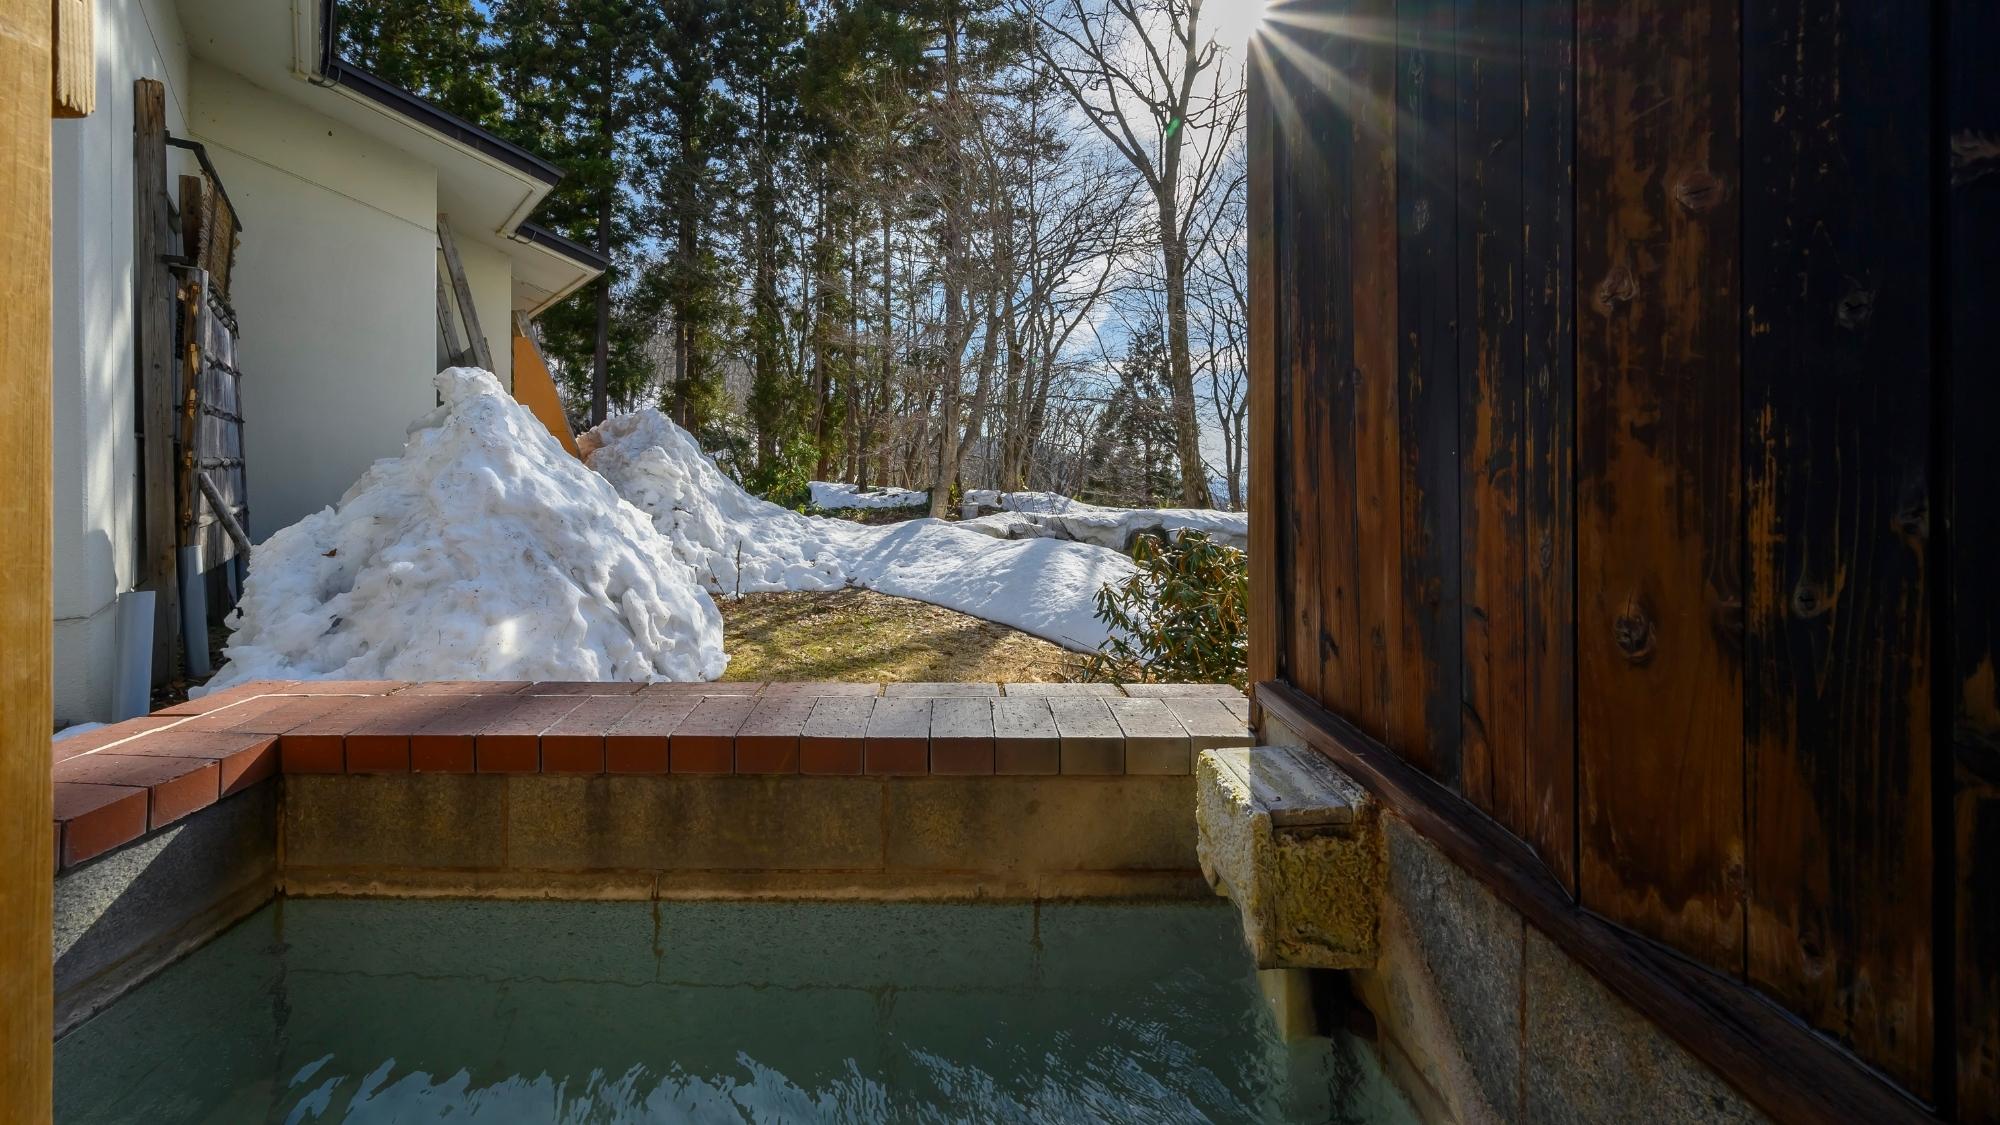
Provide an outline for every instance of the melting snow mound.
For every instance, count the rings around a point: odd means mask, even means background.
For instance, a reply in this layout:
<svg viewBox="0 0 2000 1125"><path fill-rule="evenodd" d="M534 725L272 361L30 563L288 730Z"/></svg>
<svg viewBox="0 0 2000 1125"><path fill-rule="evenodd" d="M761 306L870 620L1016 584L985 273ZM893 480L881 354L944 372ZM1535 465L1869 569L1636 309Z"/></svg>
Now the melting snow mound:
<svg viewBox="0 0 2000 1125"><path fill-rule="evenodd" d="M336 504L277 532L255 550L226 664L208 688L261 678L619 680L710 680L725 667L720 616L708 594L643 514L621 499L607 481L566 453L538 420L483 370L454 367L435 376L444 405L413 425L402 456L377 461Z"/></svg>
<svg viewBox="0 0 2000 1125"><path fill-rule="evenodd" d="M924 507L929 503L929 492L886 486L867 490L851 483L811 481L809 485L811 507L827 511L862 509L898 509Z"/></svg>
<svg viewBox="0 0 2000 1125"><path fill-rule="evenodd" d="M1136 567L1123 553L1092 544L1045 539L1008 542L942 520L922 519L882 526L805 516L749 495L704 455L693 437L653 409L610 418L579 440L589 462L625 497L648 514L672 546L674 559L691 566L710 591L726 595L793 590L827 590L854 585L935 604L1029 632L1075 650L1094 651L1108 638L1108 627L1094 616L1097 590L1133 575Z"/></svg>
<svg viewBox="0 0 2000 1125"><path fill-rule="evenodd" d="M960 525L999 538L1019 539L1043 536L1091 543L1126 551L1138 533L1167 534L1190 530L1205 533L1215 542L1240 549L1247 548L1248 532L1247 513L1212 509L1167 508L1159 509L1127 509L1099 506L1055 493L968 490L963 497L967 517Z"/></svg>
<svg viewBox="0 0 2000 1125"><path fill-rule="evenodd" d="M847 584L848 575L838 560L832 537L858 525L843 521L811 519L745 492L706 456L692 436L654 409L611 417L580 439L587 460L622 496L648 515L672 546L672 556L691 567L708 589L718 594L837 589Z"/></svg>

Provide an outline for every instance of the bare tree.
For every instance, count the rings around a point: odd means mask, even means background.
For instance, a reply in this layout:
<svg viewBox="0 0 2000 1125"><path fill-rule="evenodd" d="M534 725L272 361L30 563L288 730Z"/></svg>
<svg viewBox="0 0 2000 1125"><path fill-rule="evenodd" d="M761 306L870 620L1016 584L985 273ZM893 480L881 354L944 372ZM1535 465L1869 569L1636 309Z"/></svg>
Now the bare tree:
<svg viewBox="0 0 2000 1125"><path fill-rule="evenodd" d="M1202 0L1104 0L1101 9L1087 0L1025 0L1040 31L1036 51L1083 115L1138 174L1153 196L1165 295L1171 393L1185 505L1206 506L1210 501L1202 459L1189 334L1188 296L1189 237L1204 200L1221 185L1244 108L1239 73L1220 64L1222 48L1201 26Z"/></svg>

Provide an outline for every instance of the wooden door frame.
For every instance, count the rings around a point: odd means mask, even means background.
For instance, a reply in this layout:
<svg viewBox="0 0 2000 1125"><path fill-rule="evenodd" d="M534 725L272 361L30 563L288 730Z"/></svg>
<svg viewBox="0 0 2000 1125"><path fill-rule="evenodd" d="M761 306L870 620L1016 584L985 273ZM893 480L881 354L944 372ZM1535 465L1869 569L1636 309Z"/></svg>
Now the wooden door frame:
<svg viewBox="0 0 2000 1125"><path fill-rule="evenodd" d="M52 474L51 121L55 101L53 7L48 0L0 0L0 153L0 208L8 217L0 227L0 447L15 475L0 493L0 630L0 1120L44 1122L52 1115L52 908L54 861L51 748L52 574Z"/></svg>

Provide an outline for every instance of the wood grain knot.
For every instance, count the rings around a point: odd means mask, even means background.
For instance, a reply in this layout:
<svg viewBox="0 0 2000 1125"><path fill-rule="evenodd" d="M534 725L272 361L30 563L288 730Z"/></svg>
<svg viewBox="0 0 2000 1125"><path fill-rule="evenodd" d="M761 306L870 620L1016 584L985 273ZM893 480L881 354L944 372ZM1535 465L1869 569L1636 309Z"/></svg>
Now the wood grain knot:
<svg viewBox="0 0 2000 1125"><path fill-rule="evenodd" d="M1851 330L1863 327L1871 318L1875 291L1862 286L1857 282L1850 280L1848 291L1835 303L1835 320L1843 327Z"/></svg>
<svg viewBox="0 0 2000 1125"><path fill-rule="evenodd" d="M1620 304L1628 303L1638 296L1638 285L1635 277L1627 267L1621 265L1613 267L1597 287L1595 298L1596 305L1600 312L1609 314Z"/></svg>
<svg viewBox="0 0 2000 1125"><path fill-rule="evenodd" d="M1894 527L1902 534L1912 539L1923 540L1928 538L1928 507L1926 499L1918 498L1898 511L1892 521Z"/></svg>
<svg viewBox="0 0 2000 1125"><path fill-rule="evenodd" d="M1795 588L1792 599L1792 608L1795 616L1802 619L1816 618L1827 612L1831 603L1816 585L1802 581Z"/></svg>
<svg viewBox="0 0 2000 1125"><path fill-rule="evenodd" d="M1641 663L1647 660L1653 652L1655 641L1655 633L1652 622L1641 606L1629 602L1613 623L1613 632L1615 643L1623 655L1632 663Z"/></svg>
<svg viewBox="0 0 2000 1125"><path fill-rule="evenodd" d="M1740 597L1725 597L1715 601L1711 608L1711 628L1726 644L1733 645L1741 641L1745 631L1745 614L1744 603Z"/></svg>
<svg viewBox="0 0 2000 1125"><path fill-rule="evenodd" d="M1713 209L1723 200L1725 193L1723 182L1705 168L1689 172L1673 188L1674 199L1688 213L1700 213Z"/></svg>

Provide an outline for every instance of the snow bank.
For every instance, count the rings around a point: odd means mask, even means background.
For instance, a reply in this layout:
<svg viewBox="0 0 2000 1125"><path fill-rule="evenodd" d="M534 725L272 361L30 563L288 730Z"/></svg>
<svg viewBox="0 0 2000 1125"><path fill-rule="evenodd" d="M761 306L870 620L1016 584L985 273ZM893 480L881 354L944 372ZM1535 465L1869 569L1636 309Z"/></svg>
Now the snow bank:
<svg viewBox="0 0 2000 1125"><path fill-rule="evenodd" d="M1123 509L1094 505L1054 493L969 490L963 495L968 517L986 509L997 509L996 514L962 521L961 526L1000 538L1016 539L1040 536L1091 543L1121 551L1128 550L1133 537L1140 532L1164 533L1191 530L1207 533L1213 541L1241 549L1247 548L1247 513L1208 509Z"/></svg>
<svg viewBox="0 0 2000 1125"><path fill-rule="evenodd" d="M690 436L655 410L613 417L580 440L590 463L627 499L650 515L678 561L691 567L711 591L727 595L785 590L822 590L854 585L929 602L1029 632L1076 650L1095 650L1107 638L1106 626L1094 616L1096 591L1135 572L1132 562L1121 553L1093 545L1048 539L997 543L993 537L944 521L924 519L883 526L804 516L748 495L709 460Z"/></svg>
<svg viewBox="0 0 2000 1125"><path fill-rule="evenodd" d="M658 412L650 409L612 417L588 433L580 443L590 464L627 500L649 516L659 533L671 541L672 557L691 567L708 590L722 594L837 589L847 584L848 576L832 538L857 525L846 521L814 520L746 493L702 452L693 437Z"/></svg>
<svg viewBox="0 0 2000 1125"><path fill-rule="evenodd" d="M724 670L720 617L711 599L646 517L556 443L543 425L482 370L456 367L435 376L444 406L413 426L402 456L377 461L336 504L277 532L255 551L226 664L209 689L257 678L675 680L714 679Z"/></svg>
<svg viewBox="0 0 2000 1125"><path fill-rule="evenodd" d="M852 483L809 481L811 503L814 508L830 511L844 509L895 509L925 507L929 502L929 492L887 487L863 490Z"/></svg>

